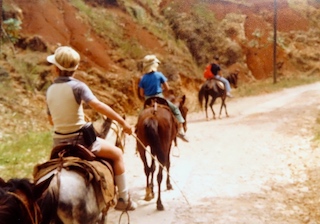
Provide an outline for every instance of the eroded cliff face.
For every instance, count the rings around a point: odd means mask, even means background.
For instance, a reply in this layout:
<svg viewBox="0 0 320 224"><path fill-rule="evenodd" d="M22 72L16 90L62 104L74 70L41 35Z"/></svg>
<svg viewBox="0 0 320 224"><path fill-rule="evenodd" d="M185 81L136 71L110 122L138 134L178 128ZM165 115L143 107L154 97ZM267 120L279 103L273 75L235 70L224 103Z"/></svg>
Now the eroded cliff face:
<svg viewBox="0 0 320 224"><path fill-rule="evenodd" d="M132 114L136 114L141 106L141 101L137 95L137 83L141 74L136 63L146 54L156 54L162 62L160 69L169 79L171 86L177 90L177 94L186 94L190 105L194 105L192 97L203 81L202 76L203 67L211 60L213 55L220 54L225 76L236 69L240 70L240 80L246 82L272 77L273 65L273 29L274 9L273 0L257 1L259 0L237 1L199 1L195 0L167 1L158 1L151 5L142 0L128 1L108 1L90 0L85 3L79 0L44 0L38 1L4 0L5 19L14 17L21 21L20 39L15 45L14 54L9 43L2 50L1 66L7 73L16 92L15 96L17 101L23 99L28 101L28 105L33 105L31 111L45 108L44 95L46 88L51 82L50 68L45 59L58 45L70 45L81 54L81 64L76 76L90 85L97 96L119 112ZM320 72L319 57L320 49L319 30L320 13L318 1L285 0L278 1L277 14L278 42L277 53L278 76L302 75L315 74ZM26 77L26 71L17 68L17 59L20 64L27 63L27 73L32 72L32 79ZM5 95L1 102L5 106L10 104L13 98ZM20 111L18 106L10 106L12 110ZM208 14L202 16L204 8ZM22 94L29 94L28 99ZM30 112L32 117L35 112Z"/></svg>

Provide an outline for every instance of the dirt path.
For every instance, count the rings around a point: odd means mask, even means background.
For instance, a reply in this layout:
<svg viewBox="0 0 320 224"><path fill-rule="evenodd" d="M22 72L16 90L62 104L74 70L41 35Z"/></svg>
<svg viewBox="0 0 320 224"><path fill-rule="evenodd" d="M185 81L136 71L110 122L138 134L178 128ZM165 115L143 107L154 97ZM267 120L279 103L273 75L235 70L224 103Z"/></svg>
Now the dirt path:
<svg viewBox="0 0 320 224"><path fill-rule="evenodd" d="M179 150L175 147L172 153L181 155L172 157L171 175L173 179L174 190L166 192L164 180L162 198L166 211L156 211L156 199L149 202L144 201L145 176L140 158L135 155L135 141L133 137L128 137L125 156L130 186L133 198L137 201L139 206L137 210L129 213L131 224L189 224L193 223L236 224L258 224L263 223L282 224L319 223L320 217L319 169L320 149L312 147L312 129L315 123L319 108L320 83L289 89L276 93L253 97L232 99L227 102L230 117L217 120L204 121L204 113L191 113L188 119L190 144L179 141ZM111 209L108 216L108 223L119 223L120 212ZM120 223L128 223L125 215Z"/></svg>

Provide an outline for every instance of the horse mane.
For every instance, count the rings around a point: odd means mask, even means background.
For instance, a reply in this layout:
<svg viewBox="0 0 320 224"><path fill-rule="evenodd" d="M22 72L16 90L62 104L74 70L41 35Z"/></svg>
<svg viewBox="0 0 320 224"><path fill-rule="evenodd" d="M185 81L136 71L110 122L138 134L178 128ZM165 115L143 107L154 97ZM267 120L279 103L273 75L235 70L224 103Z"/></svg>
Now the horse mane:
<svg viewBox="0 0 320 224"><path fill-rule="evenodd" d="M103 119L103 122L102 127L100 132L98 133L97 134L98 137L105 138L108 134L110 130L112 122L112 118L111 120L108 116L107 119Z"/></svg>
<svg viewBox="0 0 320 224"><path fill-rule="evenodd" d="M32 199L33 200L34 200L33 189L33 183L31 183L29 179L25 178L20 179L18 178L11 178L13 179L9 179L2 188L10 192L22 191L27 197Z"/></svg>
<svg viewBox="0 0 320 224"><path fill-rule="evenodd" d="M0 224L8 224L8 223L12 224L29 223L33 223L30 219L35 217L30 217L28 212L28 208L24 205L22 200L18 195L24 195L24 198L27 198L29 202L35 202L35 196L33 193L33 184L26 178L19 179L15 178L11 179L6 182L1 178L0 183ZM26 222L27 219L31 222Z"/></svg>

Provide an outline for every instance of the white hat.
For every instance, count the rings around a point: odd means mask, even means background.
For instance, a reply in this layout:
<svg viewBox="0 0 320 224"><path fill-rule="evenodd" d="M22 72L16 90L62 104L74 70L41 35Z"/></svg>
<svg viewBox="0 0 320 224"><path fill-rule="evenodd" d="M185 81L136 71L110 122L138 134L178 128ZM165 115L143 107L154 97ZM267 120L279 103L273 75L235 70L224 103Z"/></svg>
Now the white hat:
<svg viewBox="0 0 320 224"><path fill-rule="evenodd" d="M56 49L54 54L47 57L47 61L57 66L60 70L67 71L75 71L78 67L80 60L80 54L70 47L66 46L62 46Z"/></svg>
<svg viewBox="0 0 320 224"><path fill-rule="evenodd" d="M160 62L155 55L146 55L143 60L143 70L145 73L149 73L153 71L157 71L158 66L160 63Z"/></svg>

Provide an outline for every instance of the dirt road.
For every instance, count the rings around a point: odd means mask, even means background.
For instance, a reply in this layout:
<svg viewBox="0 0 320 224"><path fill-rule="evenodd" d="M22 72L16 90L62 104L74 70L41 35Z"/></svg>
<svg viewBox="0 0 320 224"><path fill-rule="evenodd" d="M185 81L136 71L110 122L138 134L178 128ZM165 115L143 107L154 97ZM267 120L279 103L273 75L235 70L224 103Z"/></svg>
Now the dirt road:
<svg viewBox="0 0 320 224"><path fill-rule="evenodd" d="M144 201L145 177L140 159L135 153L135 140L132 136L128 137L125 155L127 170L132 196L138 203L137 211L129 212L131 224L189 224L193 223L236 224L298 224L302 223L313 224L320 223L320 177L319 173L320 149L316 147L312 147L313 129L319 109L320 83L289 89L276 93L260 96L227 100L227 104L230 117L217 120L205 121L203 112L191 114L188 118L188 135L191 143L179 142L179 149L173 148L171 175L173 180L174 191L166 191L164 180L162 198L165 207L164 211L156 211L156 199L148 202ZM120 212L111 209L108 215L108 223L119 223ZM123 216L120 223L128 223L127 217ZM216 113L219 105L215 105Z"/></svg>

